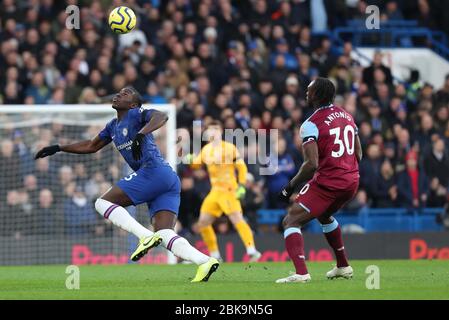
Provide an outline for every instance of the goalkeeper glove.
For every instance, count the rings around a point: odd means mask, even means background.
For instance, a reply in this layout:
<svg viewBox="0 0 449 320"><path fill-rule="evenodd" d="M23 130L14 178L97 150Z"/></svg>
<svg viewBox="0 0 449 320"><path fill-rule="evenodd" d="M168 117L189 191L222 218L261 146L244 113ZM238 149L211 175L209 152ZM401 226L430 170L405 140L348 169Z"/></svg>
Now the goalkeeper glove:
<svg viewBox="0 0 449 320"><path fill-rule="evenodd" d="M184 158L184 163L189 164L189 165L192 164L192 163L194 159L194 155L191 153L187 154Z"/></svg>
<svg viewBox="0 0 449 320"><path fill-rule="evenodd" d="M289 182L283 189L279 192L278 197L280 201L288 203L292 194L293 194L294 190L294 189Z"/></svg>
<svg viewBox="0 0 449 320"><path fill-rule="evenodd" d="M34 158L35 160L41 158L42 158L53 155L54 154L61 151L60 146L58 145L54 145L46 147L45 147L38 151Z"/></svg>
<svg viewBox="0 0 449 320"><path fill-rule="evenodd" d="M137 133L132 143L131 147L133 158L137 161L139 161L142 157L142 146L144 142L145 135L141 133Z"/></svg>
<svg viewBox="0 0 449 320"><path fill-rule="evenodd" d="M240 200L244 198L246 194L246 190L244 186L240 184L236 192L236 198Z"/></svg>

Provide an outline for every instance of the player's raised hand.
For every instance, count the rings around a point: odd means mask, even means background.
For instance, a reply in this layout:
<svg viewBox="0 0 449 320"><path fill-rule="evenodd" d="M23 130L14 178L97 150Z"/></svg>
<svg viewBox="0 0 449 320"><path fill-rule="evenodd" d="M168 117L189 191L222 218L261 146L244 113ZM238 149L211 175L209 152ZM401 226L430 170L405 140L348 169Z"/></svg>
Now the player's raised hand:
<svg viewBox="0 0 449 320"><path fill-rule="evenodd" d="M44 158L45 157L50 156L60 151L60 146L58 145L51 145L53 146L48 146L43 148L37 152L34 159Z"/></svg>
<svg viewBox="0 0 449 320"><path fill-rule="evenodd" d="M289 182L283 189L279 192L278 197L280 201L288 203L292 194L293 194L294 190L294 189Z"/></svg>
<svg viewBox="0 0 449 320"><path fill-rule="evenodd" d="M139 161L142 157L142 146L144 142L144 139L145 135L141 133L137 133L132 143L131 147L133 158L137 161Z"/></svg>

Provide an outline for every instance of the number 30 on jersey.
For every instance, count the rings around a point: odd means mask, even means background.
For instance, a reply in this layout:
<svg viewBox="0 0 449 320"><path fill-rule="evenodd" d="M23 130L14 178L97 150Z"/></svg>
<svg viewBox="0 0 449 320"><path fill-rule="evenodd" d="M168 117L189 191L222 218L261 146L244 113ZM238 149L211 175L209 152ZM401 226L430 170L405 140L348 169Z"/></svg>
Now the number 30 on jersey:
<svg viewBox="0 0 449 320"><path fill-rule="evenodd" d="M346 150L348 155L354 155L355 135L355 131L353 127L347 124L343 131L343 141L341 138L341 127L334 128L329 131L330 135L335 136L334 144L339 146L338 151L332 151L331 156L335 158L339 158L343 156Z"/></svg>

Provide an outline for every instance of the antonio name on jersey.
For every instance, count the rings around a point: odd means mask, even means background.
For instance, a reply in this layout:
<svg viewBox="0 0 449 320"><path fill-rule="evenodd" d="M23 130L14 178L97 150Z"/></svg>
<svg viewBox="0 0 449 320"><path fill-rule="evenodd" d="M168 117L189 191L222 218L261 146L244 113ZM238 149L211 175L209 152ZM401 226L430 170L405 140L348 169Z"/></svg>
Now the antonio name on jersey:
<svg viewBox="0 0 449 320"><path fill-rule="evenodd" d="M340 111L338 112L334 112L328 115L324 122L327 126L330 126L334 120L342 118L346 119L351 122L352 120L351 116L345 112L344 111Z"/></svg>

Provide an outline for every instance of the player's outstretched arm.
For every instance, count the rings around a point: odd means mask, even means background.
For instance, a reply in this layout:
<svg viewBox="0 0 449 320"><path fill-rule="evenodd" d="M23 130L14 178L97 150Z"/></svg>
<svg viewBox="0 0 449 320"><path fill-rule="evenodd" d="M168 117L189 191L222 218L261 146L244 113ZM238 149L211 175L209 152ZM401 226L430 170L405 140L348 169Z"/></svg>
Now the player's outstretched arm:
<svg viewBox="0 0 449 320"><path fill-rule="evenodd" d="M79 154L87 154L94 153L98 151L108 144L111 141L103 140L97 135L94 139L90 140L81 141L73 144L60 146L61 145L54 145L42 148L43 149L39 150L35 156L35 159L42 158L49 156L61 151L63 152Z"/></svg>
<svg viewBox="0 0 449 320"><path fill-rule="evenodd" d="M300 169L297 174L281 191L279 195L279 198L284 201L288 201L295 190L303 183L313 178L314 174L318 167L319 159L318 147L316 142L314 141L303 144L303 149L304 161Z"/></svg>

